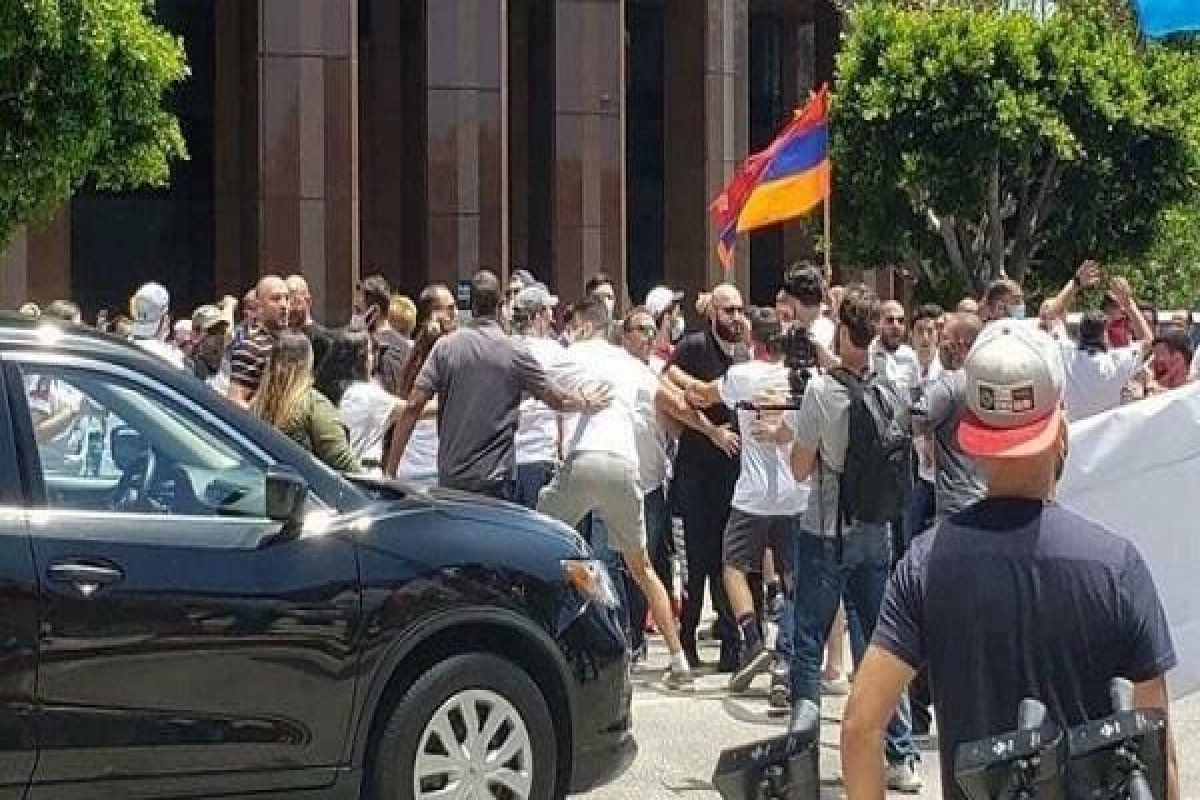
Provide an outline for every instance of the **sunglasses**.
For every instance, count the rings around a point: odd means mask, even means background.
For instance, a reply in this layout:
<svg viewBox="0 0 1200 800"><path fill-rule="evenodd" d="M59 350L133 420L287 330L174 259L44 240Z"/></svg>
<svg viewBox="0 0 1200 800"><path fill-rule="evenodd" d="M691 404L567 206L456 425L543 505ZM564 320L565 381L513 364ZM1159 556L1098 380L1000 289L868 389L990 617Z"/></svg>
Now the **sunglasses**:
<svg viewBox="0 0 1200 800"><path fill-rule="evenodd" d="M744 314L744 307L740 306L727 306L723 307L717 307L717 312L732 315L740 315Z"/></svg>

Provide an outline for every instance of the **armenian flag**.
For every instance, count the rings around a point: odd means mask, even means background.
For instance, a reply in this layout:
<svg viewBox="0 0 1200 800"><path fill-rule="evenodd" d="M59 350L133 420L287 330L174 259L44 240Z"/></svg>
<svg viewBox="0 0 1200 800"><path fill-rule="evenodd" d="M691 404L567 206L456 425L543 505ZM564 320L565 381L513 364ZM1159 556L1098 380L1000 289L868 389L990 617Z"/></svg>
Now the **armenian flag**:
<svg viewBox="0 0 1200 800"><path fill-rule="evenodd" d="M823 85L810 99L804 109L795 112L793 119L765 149L748 157L710 207L719 229L717 248L719 259L726 269L731 269L737 234L772 225L804 214L829 197L831 173L828 128L828 90Z"/></svg>
<svg viewBox="0 0 1200 800"><path fill-rule="evenodd" d="M1200 4L1195 0L1133 0L1140 19L1142 29L1148 37L1161 38L1174 33L1200 30Z"/></svg>

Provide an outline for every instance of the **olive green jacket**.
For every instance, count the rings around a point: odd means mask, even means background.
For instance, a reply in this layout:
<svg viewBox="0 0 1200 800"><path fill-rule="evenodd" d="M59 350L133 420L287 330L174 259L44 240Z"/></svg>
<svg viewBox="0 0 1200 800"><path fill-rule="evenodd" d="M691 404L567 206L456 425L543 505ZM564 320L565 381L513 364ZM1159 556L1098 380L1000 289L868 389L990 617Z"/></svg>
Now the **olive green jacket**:
<svg viewBox="0 0 1200 800"><path fill-rule="evenodd" d="M285 434L331 468L345 472L360 471L360 465L351 448L346 430L336 409L324 395L314 388L310 388L299 404L299 409L282 429Z"/></svg>

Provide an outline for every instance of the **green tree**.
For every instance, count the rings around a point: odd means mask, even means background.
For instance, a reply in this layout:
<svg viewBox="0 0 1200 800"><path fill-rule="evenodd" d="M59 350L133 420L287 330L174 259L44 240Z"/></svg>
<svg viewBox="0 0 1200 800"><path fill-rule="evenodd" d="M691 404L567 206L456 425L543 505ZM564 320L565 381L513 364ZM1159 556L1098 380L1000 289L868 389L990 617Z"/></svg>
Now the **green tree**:
<svg viewBox="0 0 1200 800"><path fill-rule="evenodd" d="M162 106L165 94L188 73L182 43L154 23L149 0L3 0L0 4L0 247L8 240L17 225L42 219L87 181L101 190L165 184L172 160L187 157L178 120Z"/></svg>
<svg viewBox="0 0 1200 800"><path fill-rule="evenodd" d="M1144 256L1135 262L1117 265L1116 269L1129 278L1137 297L1162 309L1195 309L1200 303L1200 205L1194 203L1169 208L1160 213L1156 219L1154 241Z"/></svg>
<svg viewBox="0 0 1200 800"><path fill-rule="evenodd" d="M1044 20L979 3L922 3L912 9L881 1L857 5L848 18L848 35L838 59L832 123L837 253L854 261L919 264L936 281L950 277L975 291L1002 274L1022 282L1033 266L1050 282L1066 277L1083 256L1132 259L1147 251L1158 229L1158 212L1189 199L1200 177L1200 60L1176 48L1139 42L1132 24L1107 3L1066 2Z"/></svg>

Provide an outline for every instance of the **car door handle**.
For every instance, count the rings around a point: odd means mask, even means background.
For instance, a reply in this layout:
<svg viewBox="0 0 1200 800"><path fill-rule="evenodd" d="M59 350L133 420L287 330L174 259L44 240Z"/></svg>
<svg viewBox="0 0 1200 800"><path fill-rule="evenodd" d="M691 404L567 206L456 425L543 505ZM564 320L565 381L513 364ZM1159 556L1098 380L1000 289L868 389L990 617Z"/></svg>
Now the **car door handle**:
<svg viewBox="0 0 1200 800"><path fill-rule="evenodd" d="M72 584L84 597L89 596L101 587L121 581L124 576L120 569L112 565L78 562L59 562L51 565L48 570L48 576L51 581Z"/></svg>

